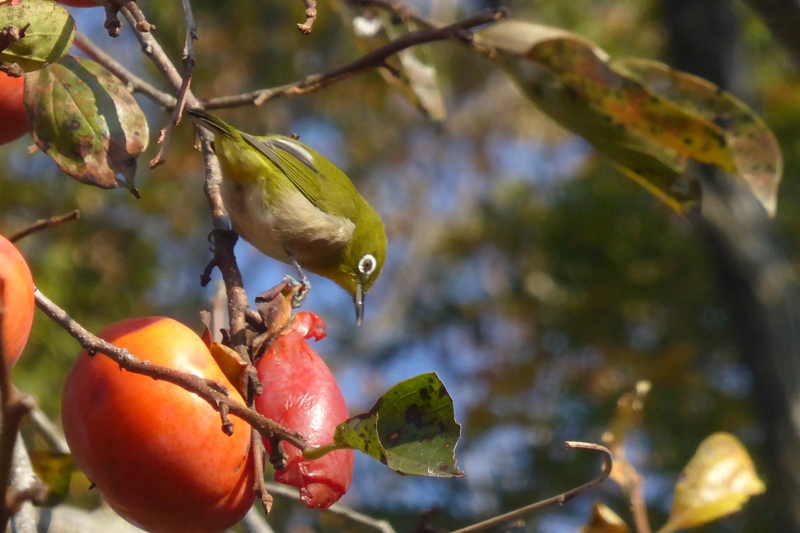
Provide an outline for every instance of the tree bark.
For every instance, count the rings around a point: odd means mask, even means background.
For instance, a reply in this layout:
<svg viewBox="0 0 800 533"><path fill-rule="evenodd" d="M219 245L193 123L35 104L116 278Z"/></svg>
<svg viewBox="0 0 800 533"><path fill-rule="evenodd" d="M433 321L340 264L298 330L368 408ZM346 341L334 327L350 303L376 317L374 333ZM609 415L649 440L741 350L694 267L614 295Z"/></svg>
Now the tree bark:
<svg viewBox="0 0 800 533"><path fill-rule="evenodd" d="M800 532L800 287L770 219L741 179L709 167L698 167L703 197L701 214L697 219L698 236L707 244L715 279L728 314L737 349L753 377L753 390L766 443L768 493L771 503L770 524L760 523L761 531ZM669 33L673 67L701 76L747 100L751 90L746 84L745 68L736 46L739 30L737 13L731 0L663 0L664 19ZM749 4L761 14L778 38L800 59L800 4L795 0L749 0Z"/></svg>

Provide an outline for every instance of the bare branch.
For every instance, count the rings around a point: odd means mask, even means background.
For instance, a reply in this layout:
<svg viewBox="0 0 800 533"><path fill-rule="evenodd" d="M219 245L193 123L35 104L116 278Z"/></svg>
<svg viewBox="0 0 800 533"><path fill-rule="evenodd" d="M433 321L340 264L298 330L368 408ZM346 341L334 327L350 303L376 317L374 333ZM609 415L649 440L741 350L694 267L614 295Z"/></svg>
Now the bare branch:
<svg viewBox="0 0 800 533"><path fill-rule="evenodd" d="M165 92L159 90L127 69L99 47L84 34L77 31L74 42L75 46L83 52L89 57L107 69L126 84L129 91L141 93L165 108L172 108L175 104L175 98L171 95Z"/></svg>
<svg viewBox="0 0 800 533"><path fill-rule="evenodd" d="M284 96L296 96L310 93L364 71L384 66L386 59L403 50L417 45L454 38L467 29L499 20L507 16L504 10L495 10L469 17L448 26L411 32L385 45L366 54L350 64L324 73L310 75L296 82L277 87L236 95L203 100L205 109L227 108L251 105L259 106L269 100Z"/></svg>
<svg viewBox="0 0 800 533"><path fill-rule="evenodd" d="M305 15L306 13L306 21L303 23L297 25L300 32L306 35L311 34L313 25L317 17L316 0L303 0L306 8Z"/></svg>
<svg viewBox="0 0 800 533"><path fill-rule="evenodd" d="M184 70L180 87L177 94L177 102L166 125L161 131L158 141L160 145L158 153L149 163L151 169L155 168L165 162L164 154L170 136L174 127L180 123L185 105L189 94L192 78L192 74L195 63L193 51L193 41L197 39L197 35L196 26L191 9L190 0L182 0L184 11L186 30L185 42L183 52L183 64Z"/></svg>
<svg viewBox="0 0 800 533"><path fill-rule="evenodd" d="M578 495L600 485L609 477L613 464L612 454L608 448L597 444L569 441L564 444L569 449L583 449L602 453L604 461L602 472L599 476L584 484L555 496L529 505L467 527L450 533L473 533L497 526L552 505L561 505L572 499Z"/></svg>
<svg viewBox="0 0 800 533"><path fill-rule="evenodd" d="M74 210L71 212L63 215L55 216L45 219L40 219L27 228L11 236L8 240L11 242L16 242L31 234L45 229L54 227L69 221L80 219L80 211Z"/></svg>
<svg viewBox="0 0 800 533"><path fill-rule="evenodd" d="M331 513L348 519L359 524L364 525L382 533L395 533L395 531L388 521L376 519L345 506L339 503L336 503L323 511ZM266 484L270 492L296 501L301 500L298 491L294 488L289 487L276 483L272 482Z"/></svg>

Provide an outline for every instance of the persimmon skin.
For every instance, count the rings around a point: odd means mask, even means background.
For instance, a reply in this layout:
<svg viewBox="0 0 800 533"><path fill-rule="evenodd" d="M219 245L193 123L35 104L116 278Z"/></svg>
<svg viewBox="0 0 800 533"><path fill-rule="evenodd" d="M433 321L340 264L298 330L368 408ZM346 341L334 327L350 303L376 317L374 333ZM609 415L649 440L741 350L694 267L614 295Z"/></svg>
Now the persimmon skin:
<svg viewBox="0 0 800 533"><path fill-rule="evenodd" d="M254 471L250 449L252 428L238 417L229 416L235 430L230 438L222 432L220 415L201 398L173 384L124 371L109 358L101 354L91 356L82 350L68 375L62 399L62 419L65 435L76 461L112 508L122 517L141 528L162 533L208 533L222 531L237 523L252 506ZM99 333L100 337L130 351L140 359L214 380L228 389L233 400L242 402L242 398L220 370L203 341L189 328L169 317L131 318L115 323Z"/></svg>
<svg viewBox="0 0 800 533"><path fill-rule="evenodd" d="M17 361L28 339L31 330L35 308L33 279L26 261L14 245L4 237L0 236L0 277L4 282L3 296L4 312L2 327L0 331L4 348L5 359L8 366L12 367Z"/></svg>
<svg viewBox="0 0 800 533"><path fill-rule="evenodd" d="M303 435L309 445L316 446L331 443L337 425L349 417L344 399L331 371L304 339L314 337L317 341L325 337L324 324L318 316L307 312L296 314L288 330L273 342L256 364L259 377L263 385L263 393L256 397L255 406L259 413ZM352 449L338 450L312 461L304 459L300 450L284 442L284 448L288 456L287 466L275 473L275 481L299 488L301 500L310 508L327 508L338 500L349 488L352 478L354 454ZM264 439L268 454L271 449L270 443Z"/></svg>
<svg viewBox="0 0 800 533"><path fill-rule="evenodd" d="M9 143L21 137L30 131L30 127L28 117L24 105L23 97L24 85L24 77L10 77L5 72L0 72L0 126L0 145Z"/></svg>

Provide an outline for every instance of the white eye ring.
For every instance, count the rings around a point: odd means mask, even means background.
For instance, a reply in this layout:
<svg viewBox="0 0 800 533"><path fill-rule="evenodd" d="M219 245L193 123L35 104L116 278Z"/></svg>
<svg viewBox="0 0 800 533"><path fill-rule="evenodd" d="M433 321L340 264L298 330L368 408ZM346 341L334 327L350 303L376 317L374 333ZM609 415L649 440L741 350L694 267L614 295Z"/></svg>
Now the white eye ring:
<svg viewBox="0 0 800 533"><path fill-rule="evenodd" d="M377 261L372 254L366 254L359 260L358 265L358 269L360 273L366 276L372 274L375 270L377 266Z"/></svg>

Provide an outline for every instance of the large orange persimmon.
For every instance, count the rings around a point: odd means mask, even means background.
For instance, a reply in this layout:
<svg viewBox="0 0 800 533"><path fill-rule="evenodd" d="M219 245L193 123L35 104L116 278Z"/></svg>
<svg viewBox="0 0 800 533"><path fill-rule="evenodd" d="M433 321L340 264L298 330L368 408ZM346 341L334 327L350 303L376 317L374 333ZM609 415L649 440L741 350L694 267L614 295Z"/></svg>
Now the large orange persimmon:
<svg viewBox="0 0 800 533"><path fill-rule="evenodd" d="M221 531L237 523L252 506L254 471L250 450L251 426L231 415L234 431L230 437L222 433L220 415L200 397L173 384L120 370L117 364L102 354L92 356L82 350L68 375L62 400L62 418L65 434L76 461L112 508L125 519L144 529L164 533L208 533ZM242 402L241 397L219 368L201 338L187 327L169 318L150 317L123 320L104 329L99 336L120 347L126 348L140 359L214 380L228 388L233 399Z"/></svg>
<svg viewBox="0 0 800 533"><path fill-rule="evenodd" d="M4 237L0 236L0 277L5 282L2 296L4 309L3 323L0 333L5 351L5 358L9 367L14 365L18 359L28 339L32 324L34 312L34 287L32 277L26 261L14 245Z"/></svg>
<svg viewBox="0 0 800 533"><path fill-rule="evenodd" d="M23 101L24 77L13 78L0 71L0 145L8 143L21 137L30 130L29 122Z"/></svg>

